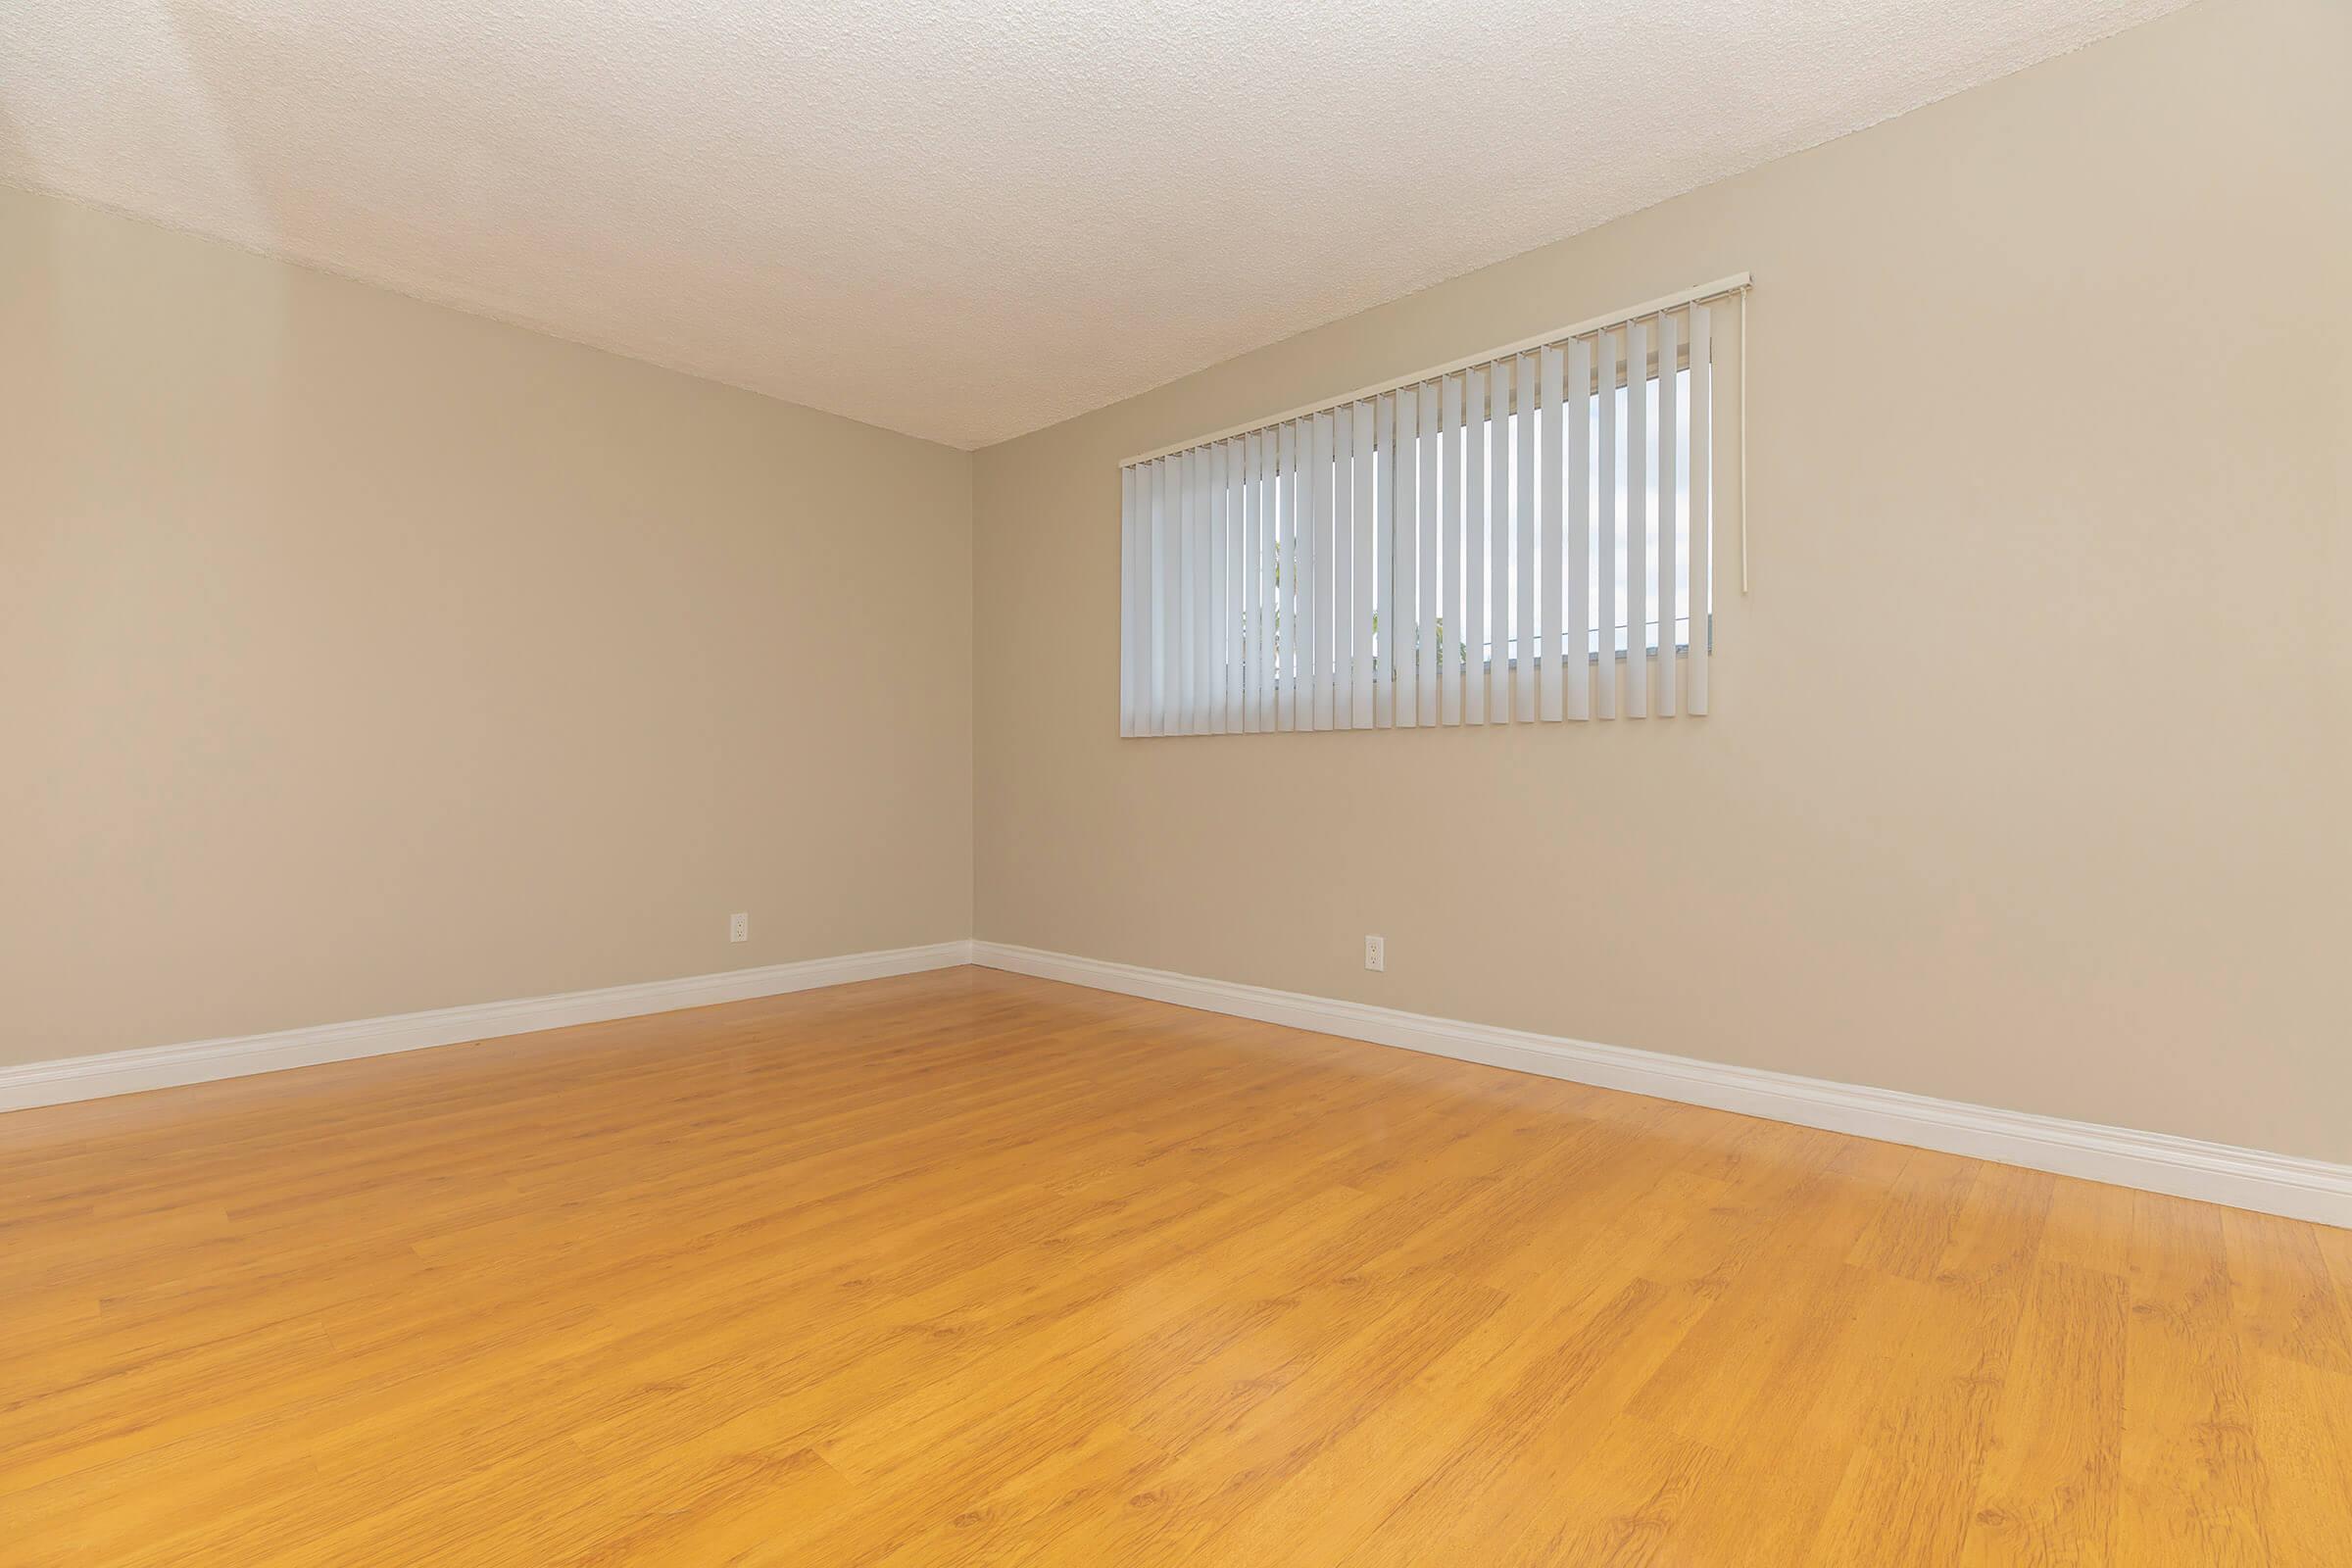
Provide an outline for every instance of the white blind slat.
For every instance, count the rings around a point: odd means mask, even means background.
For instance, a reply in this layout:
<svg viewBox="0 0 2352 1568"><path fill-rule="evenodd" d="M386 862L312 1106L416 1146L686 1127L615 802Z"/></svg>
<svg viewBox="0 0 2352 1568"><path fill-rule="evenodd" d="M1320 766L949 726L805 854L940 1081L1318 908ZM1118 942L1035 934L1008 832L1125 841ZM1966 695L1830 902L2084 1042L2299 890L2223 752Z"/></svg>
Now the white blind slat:
<svg viewBox="0 0 2352 1568"><path fill-rule="evenodd" d="M1221 443L1207 447L1203 477L1207 487L1209 582L1206 594L1208 612L1200 632L1206 668L1203 690L1204 727L1211 734L1225 731L1225 698L1224 630L1228 609L1226 598L1227 545L1226 466L1227 444Z"/></svg>
<svg viewBox="0 0 2352 1568"><path fill-rule="evenodd" d="M1376 727L1392 727L1395 721L1394 684L1396 615L1395 560L1396 409L1394 397L1385 396L1375 401L1375 544L1374 555L1376 622L1374 687Z"/></svg>
<svg viewBox="0 0 2352 1568"><path fill-rule="evenodd" d="M1510 504L1511 444L1510 437L1514 362L1500 360L1492 367L1490 381L1490 413L1488 429L1490 504L1490 626L1491 654L1489 722L1511 723L1516 713L1513 693L1513 521Z"/></svg>
<svg viewBox="0 0 2352 1568"><path fill-rule="evenodd" d="M1157 466L1149 464L1136 466L1137 511L1136 527L1136 577L1130 601L1135 615L1136 700L1134 734L1146 737L1153 733L1153 653L1152 637L1155 616L1153 597L1158 579L1154 524Z"/></svg>
<svg viewBox="0 0 2352 1568"><path fill-rule="evenodd" d="M1686 663L1686 712L1705 715L1709 706L1709 663L1711 653L1711 568L1712 466L1710 446L1712 422L1711 306L1701 302L1690 309L1690 651Z"/></svg>
<svg viewBox="0 0 2352 1568"><path fill-rule="evenodd" d="M1233 532L1230 597L1231 618L1226 634L1230 668L1228 691L1228 732L1245 732L1250 729L1250 681L1251 677L1249 644L1250 611L1254 575L1254 563L1249 483L1249 446L1246 438L1235 438L1230 444L1229 490L1228 507Z"/></svg>
<svg viewBox="0 0 2352 1568"><path fill-rule="evenodd" d="M1276 596L1273 630L1275 638L1276 728L1282 731L1294 730L1297 715L1298 620L1296 601L1299 567L1298 542L1298 522L1297 423L1280 426L1276 455L1277 530Z"/></svg>
<svg viewBox="0 0 2352 1568"><path fill-rule="evenodd" d="M1292 652L1285 668L1293 680L1293 728L1308 732L1313 728L1311 573L1309 532L1313 500L1310 466L1313 432L1311 418L1296 422L1291 450L1293 464L1291 528L1291 553L1288 564L1289 588L1285 595L1285 612L1292 623Z"/></svg>
<svg viewBox="0 0 2352 1568"><path fill-rule="evenodd" d="M1375 419L1373 404L1364 402L1353 405L1352 423L1355 434L1352 452L1351 649L1350 704L1352 727L1367 728L1374 724L1373 621L1375 611Z"/></svg>
<svg viewBox="0 0 2352 1568"><path fill-rule="evenodd" d="M1270 462L1267 437L1260 432L1248 437L1246 508L1253 528L1250 654L1250 729L1262 732L1272 728L1272 653L1271 622L1273 561L1273 521L1270 503Z"/></svg>
<svg viewBox="0 0 2352 1568"><path fill-rule="evenodd" d="M1244 504L1246 444L1238 439L1223 444L1226 453L1228 538L1227 612L1221 632L1226 664L1226 730L1233 734L1247 729L1245 623L1246 600L1250 578L1246 512Z"/></svg>
<svg viewBox="0 0 2352 1568"><path fill-rule="evenodd" d="M1259 450L1259 477L1262 543L1265 555L1260 589L1264 597L1262 612L1265 652L1260 680L1262 708L1260 730L1271 732L1279 729L1283 657L1281 600L1283 535L1281 514L1282 473L1279 428L1263 432Z"/></svg>
<svg viewBox="0 0 2352 1568"><path fill-rule="evenodd" d="M1207 636L1211 615L1210 593L1208 504L1210 488L1207 470L1211 449L1202 448L1190 454L1186 469L1186 566L1187 590L1184 632L1186 664L1183 729L1184 734L1205 734L1209 669Z"/></svg>
<svg viewBox="0 0 2352 1568"><path fill-rule="evenodd" d="M1628 504L1626 715L1644 718L1648 712L1649 667L1646 621L1651 583L1649 548L1651 445L1647 388L1648 321L1640 318L1627 325L1627 486Z"/></svg>
<svg viewBox="0 0 2352 1568"><path fill-rule="evenodd" d="M1658 476L1657 480L1659 603L1657 673L1653 709L1661 716L1672 716L1678 711L1677 612L1683 593L1683 557L1678 538L1681 514L1678 500L1679 456L1678 451L1680 377L1677 365L1681 345L1674 316L1662 312L1658 319Z"/></svg>
<svg viewBox="0 0 2352 1568"><path fill-rule="evenodd" d="M1441 722L1451 726L1462 723L1464 638L1462 474L1463 466L1463 382L1459 376L1448 376L1441 384L1439 456L1443 534L1439 549L1440 612L1438 618L1443 628L1437 649Z"/></svg>
<svg viewBox="0 0 2352 1568"><path fill-rule="evenodd" d="M1311 468L1314 421L1309 417L1297 422L1292 450L1294 465L1293 480L1292 546L1289 566L1290 587L1285 596L1285 611L1293 622L1292 653L1285 669L1293 676L1293 728L1309 732L1313 727L1313 622L1311 589L1311 517L1314 502Z"/></svg>
<svg viewBox="0 0 2352 1568"><path fill-rule="evenodd" d="M1537 357L1531 354L1518 357L1515 368L1514 441L1516 546L1516 603L1514 695L1515 718L1520 722L1536 722L1539 707L1537 666L1541 648L1536 596L1540 569L1536 534L1536 421L1534 409L1538 376Z"/></svg>
<svg viewBox="0 0 2352 1568"><path fill-rule="evenodd" d="M1435 382L1425 382L1419 387L1417 529L1420 542L1416 622L1416 665L1418 680L1417 722L1429 728L1439 724L1438 668L1442 584L1439 568L1439 545L1442 523L1439 506L1440 458L1439 390Z"/></svg>
<svg viewBox="0 0 2352 1568"><path fill-rule="evenodd" d="M1124 738L1135 734L1136 687L1135 638L1138 621L1134 612L1135 554L1137 469L1132 464L1121 468L1121 503L1119 634L1120 736Z"/></svg>
<svg viewBox="0 0 2352 1568"><path fill-rule="evenodd" d="M1166 511L1163 522L1170 566L1162 611L1166 627L1166 661L1164 706L1160 720L1160 732L1169 736L1185 733L1183 718L1188 671L1185 608L1188 594L1185 475L1189 459L1181 456L1166 460Z"/></svg>
<svg viewBox="0 0 2352 1568"><path fill-rule="evenodd" d="M1486 466L1487 435L1487 370L1478 366L1465 373L1463 403L1466 426L1462 444L1461 497L1464 514L1462 578L1464 585L1461 643L1465 660L1462 717L1467 724L1485 724L1487 710L1488 663L1486 607L1488 589Z"/></svg>
<svg viewBox="0 0 2352 1568"><path fill-rule="evenodd" d="M1314 629L1313 584L1315 562L1312 550L1312 519L1316 502L1312 458L1315 421L1311 416L1298 421L1295 448L1293 559L1292 589L1286 596L1286 606L1296 617L1295 653L1290 665L1295 674L1294 728L1310 732L1314 727Z"/></svg>
<svg viewBox="0 0 2352 1568"><path fill-rule="evenodd" d="M1280 429L1269 430L1264 437L1265 479L1263 505L1268 553L1266 730L1282 730L1283 696L1290 685L1285 665L1292 631L1283 603L1286 585L1294 579L1284 553L1289 549L1284 495L1289 481Z"/></svg>
<svg viewBox="0 0 2352 1568"><path fill-rule="evenodd" d="M1208 732L1225 733L1232 677L1227 658L1234 608L1229 581L1235 553L1232 534L1235 519L1230 505L1231 473L1231 442L1218 442L1208 449L1207 478L1209 486L1211 581L1209 593L1210 614L1202 629L1208 663L1206 699Z"/></svg>
<svg viewBox="0 0 2352 1568"><path fill-rule="evenodd" d="M1191 655L1194 583L1190 565L1192 551L1191 508L1194 493L1190 478L1196 456L1190 454L1171 461L1169 529L1175 556L1175 577L1170 590L1170 659L1168 708L1163 720L1164 734L1179 735L1191 734L1191 692L1194 678Z"/></svg>
<svg viewBox="0 0 2352 1568"><path fill-rule="evenodd" d="M1395 725L1401 728L1418 725L1417 630L1418 548L1418 390L1406 387L1396 397L1396 434L1394 446L1395 507L1393 568L1396 580L1394 632L1387 638L1395 666L1394 687Z"/></svg>
<svg viewBox="0 0 2352 1568"><path fill-rule="evenodd" d="M1331 550L1327 570L1331 658L1330 696L1331 728L1353 728L1352 681L1353 587L1353 405L1344 405L1333 412L1332 472Z"/></svg>
<svg viewBox="0 0 2352 1568"><path fill-rule="evenodd" d="M1595 521L1597 536L1595 588L1598 651L1594 681L1594 717L1614 718L1617 709L1617 626L1619 622L1618 542L1624 510L1619 489L1617 366L1617 342L1613 332L1604 331L1597 336L1598 466L1599 512Z"/></svg>
<svg viewBox="0 0 2352 1568"><path fill-rule="evenodd" d="M1563 418L1567 440L1567 598L1565 613L1564 713L1569 720L1589 720L1592 713L1591 640L1592 623L1592 349L1589 340L1579 337L1568 344Z"/></svg>
<svg viewBox="0 0 2352 1568"><path fill-rule="evenodd" d="M1195 487L1192 511L1194 549L1191 567L1195 577L1194 674L1193 702L1190 716L1191 734L1207 734L1212 699L1213 536L1211 510L1214 488L1211 470L1213 448L1201 448L1193 474Z"/></svg>
<svg viewBox="0 0 2352 1568"><path fill-rule="evenodd" d="M1168 612L1168 596L1174 580L1172 543L1168 526L1171 460L1161 459L1151 464L1148 485L1152 497L1150 553L1154 564L1148 593L1151 622L1146 698L1142 728L1147 735L1162 735L1167 701L1171 623Z"/></svg>
<svg viewBox="0 0 2352 1568"><path fill-rule="evenodd" d="M1564 530L1562 426L1564 356L1558 348L1545 348L1540 352L1540 378L1537 398L1539 454L1538 505L1539 509L1540 625L1540 718L1555 723L1562 719Z"/></svg>
<svg viewBox="0 0 2352 1568"><path fill-rule="evenodd" d="M1315 643L1317 616L1314 599L1318 562L1315 550L1314 516L1319 502L1317 476L1313 464L1317 421L1311 416L1298 421L1297 441L1296 587L1290 599L1298 617L1297 654L1297 688L1295 729L1308 732L1316 728L1315 715L1316 685Z"/></svg>
<svg viewBox="0 0 2352 1568"><path fill-rule="evenodd" d="M1153 461L1151 488L1152 492L1152 552L1156 564L1149 591L1152 621L1147 722L1147 734L1163 735L1173 731L1168 717L1178 695L1177 658L1179 651L1176 601L1180 580L1177 570L1177 475L1182 460L1173 457Z"/></svg>
<svg viewBox="0 0 2352 1568"><path fill-rule="evenodd" d="M1156 732L1156 653L1152 639L1157 622L1156 589L1161 577L1157 553L1158 463L1137 466L1137 577L1132 600L1137 615L1135 650L1137 662L1135 734L1149 737Z"/></svg>
<svg viewBox="0 0 2352 1568"><path fill-rule="evenodd" d="M1190 460L1188 455L1167 459L1167 512L1165 519L1171 573L1166 592L1167 659L1165 707L1161 719L1161 732L1169 736L1186 733L1184 720L1189 669L1186 610L1189 599L1186 474Z"/></svg>
<svg viewBox="0 0 2352 1568"><path fill-rule="evenodd" d="M1332 414L1315 416L1305 456L1307 490L1310 502L1306 509L1305 564L1302 575L1302 596L1306 603L1302 648L1313 665L1307 685L1311 700L1310 728L1326 731L1332 727L1331 632L1327 568L1331 538L1334 422Z"/></svg>

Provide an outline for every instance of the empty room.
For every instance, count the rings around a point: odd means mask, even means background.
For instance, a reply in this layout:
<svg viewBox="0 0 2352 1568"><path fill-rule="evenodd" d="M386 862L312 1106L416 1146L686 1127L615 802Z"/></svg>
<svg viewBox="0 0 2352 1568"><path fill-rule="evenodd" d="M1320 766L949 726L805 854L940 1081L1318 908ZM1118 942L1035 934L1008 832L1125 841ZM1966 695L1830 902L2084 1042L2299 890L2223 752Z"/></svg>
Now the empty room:
<svg viewBox="0 0 2352 1568"><path fill-rule="evenodd" d="M1004 4L25 0L0 9L0 1568L675 1568L2352 1565L2352 7L2341 0L1498 0L1489 5Z"/></svg>

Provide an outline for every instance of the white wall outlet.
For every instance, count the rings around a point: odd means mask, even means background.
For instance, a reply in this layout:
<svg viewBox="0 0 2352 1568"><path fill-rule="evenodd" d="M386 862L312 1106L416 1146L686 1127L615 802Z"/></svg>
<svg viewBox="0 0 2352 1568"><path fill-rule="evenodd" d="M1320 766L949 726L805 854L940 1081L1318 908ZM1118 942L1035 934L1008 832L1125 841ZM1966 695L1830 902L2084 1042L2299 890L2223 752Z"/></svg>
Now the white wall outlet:
<svg viewBox="0 0 2352 1568"><path fill-rule="evenodd" d="M1385 971L1385 938L1378 935L1367 935L1364 939L1364 967L1370 971Z"/></svg>
<svg viewBox="0 0 2352 1568"><path fill-rule="evenodd" d="M743 943L749 940L749 920L748 913L738 912L731 915L729 923L728 935L730 943Z"/></svg>

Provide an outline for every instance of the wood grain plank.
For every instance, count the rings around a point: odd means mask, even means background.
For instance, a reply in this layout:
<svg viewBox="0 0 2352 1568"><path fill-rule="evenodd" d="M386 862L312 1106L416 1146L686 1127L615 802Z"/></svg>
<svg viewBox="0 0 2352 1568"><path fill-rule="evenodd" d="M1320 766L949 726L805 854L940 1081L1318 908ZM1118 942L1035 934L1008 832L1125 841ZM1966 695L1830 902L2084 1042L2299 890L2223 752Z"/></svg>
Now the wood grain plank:
<svg viewBox="0 0 2352 1568"><path fill-rule="evenodd" d="M0 1117L0 1561L64 1568L322 1564L1260 1564L1320 1568L1483 1563L2352 1562L2352 1235L968 968Z"/></svg>

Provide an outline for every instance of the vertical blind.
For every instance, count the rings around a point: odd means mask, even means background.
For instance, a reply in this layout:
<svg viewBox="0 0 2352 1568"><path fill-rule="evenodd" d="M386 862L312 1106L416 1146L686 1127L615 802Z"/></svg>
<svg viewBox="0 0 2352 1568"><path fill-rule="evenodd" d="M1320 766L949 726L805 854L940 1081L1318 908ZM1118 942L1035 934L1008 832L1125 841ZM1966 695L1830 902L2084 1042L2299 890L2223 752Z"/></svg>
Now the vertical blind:
<svg viewBox="0 0 2352 1568"><path fill-rule="evenodd" d="M1333 404L1127 463L1121 469L1120 734L1151 736L1427 726L1704 714L1709 705L1716 308L1746 288L1743 276Z"/></svg>

